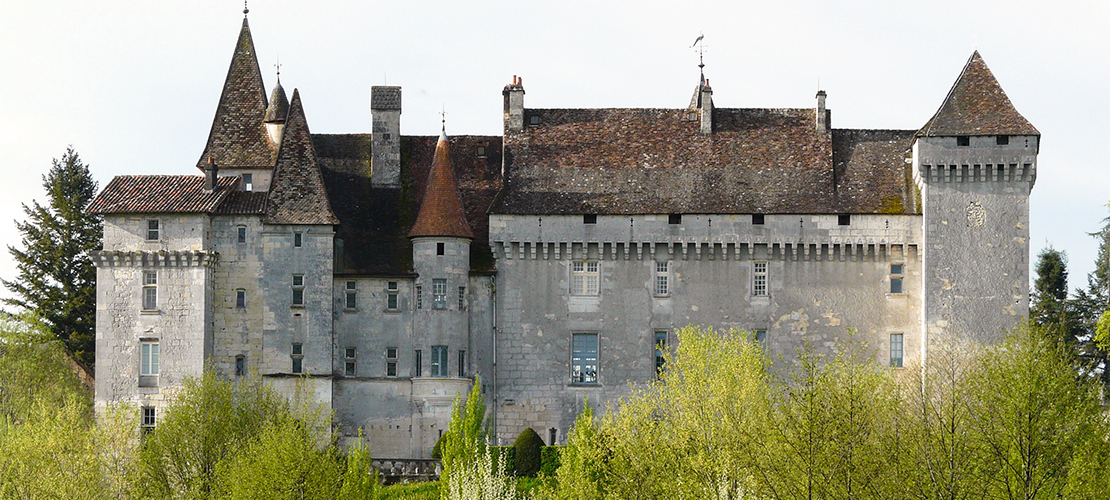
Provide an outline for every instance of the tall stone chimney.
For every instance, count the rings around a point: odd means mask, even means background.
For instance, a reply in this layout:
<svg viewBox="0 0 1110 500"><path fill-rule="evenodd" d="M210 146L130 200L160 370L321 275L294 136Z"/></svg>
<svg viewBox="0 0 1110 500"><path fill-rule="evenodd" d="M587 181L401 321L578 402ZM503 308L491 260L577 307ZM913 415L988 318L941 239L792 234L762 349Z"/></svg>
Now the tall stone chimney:
<svg viewBox="0 0 1110 500"><path fill-rule="evenodd" d="M829 115L830 114L826 107L826 92L820 89L816 95L817 102L816 111L816 130L820 132L825 132L829 131L830 124Z"/></svg>
<svg viewBox="0 0 1110 500"><path fill-rule="evenodd" d="M504 102L504 129L505 133L522 131L524 124L524 96L525 92L522 83L522 79L514 74L512 83L505 86L503 90Z"/></svg>
<svg viewBox="0 0 1110 500"><path fill-rule="evenodd" d="M217 184L218 174L218 166L210 156L204 168L205 175L204 188L205 192L213 192Z"/></svg>
<svg viewBox="0 0 1110 500"><path fill-rule="evenodd" d="M371 186L377 188L400 188L400 118L402 106L402 95L400 86L373 86L371 93L372 136L371 143L372 150L371 161Z"/></svg>

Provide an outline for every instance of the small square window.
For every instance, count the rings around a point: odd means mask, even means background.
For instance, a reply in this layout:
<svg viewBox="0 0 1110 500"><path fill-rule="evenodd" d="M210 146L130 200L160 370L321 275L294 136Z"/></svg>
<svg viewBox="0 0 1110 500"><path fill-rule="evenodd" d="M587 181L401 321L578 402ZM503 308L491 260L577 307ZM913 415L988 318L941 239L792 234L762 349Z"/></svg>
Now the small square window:
<svg viewBox="0 0 1110 500"><path fill-rule="evenodd" d="M479 157L485 157L486 155L486 150L485 146L477 146L476 151L476 155Z"/></svg>
<svg viewBox="0 0 1110 500"><path fill-rule="evenodd" d="M237 289L236 292L236 308L242 309L246 307L245 289Z"/></svg>
<svg viewBox="0 0 1110 500"><path fill-rule="evenodd" d="M969 146L970 144L969 136L957 136L957 146Z"/></svg>
<svg viewBox="0 0 1110 500"><path fill-rule="evenodd" d="M583 223L586 224L596 224L597 222L597 215L595 214L584 214L583 217Z"/></svg>
<svg viewBox="0 0 1110 500"><path fill-rule="evenodd" d="M891 264L890 267L890 274L894 274L899 275L903 274L903 264Z"/></svg>
<svg viewBox="0 0 1110 500"><path fill-rule="evenodd" d="M530 125L538 125L541 121L541 120L540 116L536 115L532 115L529 117L529 121Z"/></svg>
<svg viewBox="0 0 1110 500"><path fill-rule="evenodd" d="M295 232L294 235L293 246L296 248L302 247L303 241L303 237L301 232Z"/></svg>
<svg viewBox="0 0 1110 500"><path fill-rule="evenodd" d="M437 245L436 250L438 255L440 256L445 255L445 243L441 242L440 242L435 245Z"/></svg>
<svg viewBox="0 0 1110 500"><path fill-rule="evenodd" d="M246 173L242 175L242 179L244 191L253 191L253 178L252 174Z"/></svg>
<svg viewBox="0 0 1110 500"><path fill-rule="evenodd" d="M152 219L147 221L146 240L150 241L154 241L159 240L160 234L160 224L159 220Z"/></svg>
<svg viewBox="0 0 1110 500"><path fill-rule="evenodd" d="M246 244L246 238L247 230L245 226L237 226L237 244Z"/></svg>
<svg viewBox="0 0 1110 500"><path fill-rule="evenodd" d="M752 214L752 224L755 225L764 225L765 223L765 219L764 214Z"/></svg>
<svg viewBox="0 0 1110 500"><path fill-rule="evenodd" d="M682 215L680 214L669 214L668 219L668 223L674 225L681 224L682 222Z"/></svg>
<svg viewBox="0 0 1110 500"><path fill-rule="evenodd" d="M293 343L291 349L293 355L303 355L303 344L301 343Z"/></svg>
<svg viewBox="0 0 1110 500"><path fill-rule="evenodd" d="M144 435L148 434L154 430L156 426L156 409L153 407L143 407L141 410L141 431Z"/></svg>
<svg viewBox="0 0 1110 500"><path fill-rule="evenodd" d="M892 277L890 280L890 293L895 294L899 294L903 293L903 278L897 277L899 278Z"/></svg>
<svg viewBox="0 0 1110 500"><path fill-rule="evenodd" d="M998 135L1000 136L996 136L996 144L999 145L1008 145L1009 143L1009 136L1007 135Z"/></svg>
<svg viewBox="0 0 1110 500"><path fill-rule="evenodd" d="M838 225L846 226L851 224L851 214L839 214L838 217Z"/></svg>
<svg viewBox="0 0 1110 500"><path fill-rule="evenodd" d="M304 276L299 274L294 274L296 275L292 275L292 286L304 286Z"/></svg>

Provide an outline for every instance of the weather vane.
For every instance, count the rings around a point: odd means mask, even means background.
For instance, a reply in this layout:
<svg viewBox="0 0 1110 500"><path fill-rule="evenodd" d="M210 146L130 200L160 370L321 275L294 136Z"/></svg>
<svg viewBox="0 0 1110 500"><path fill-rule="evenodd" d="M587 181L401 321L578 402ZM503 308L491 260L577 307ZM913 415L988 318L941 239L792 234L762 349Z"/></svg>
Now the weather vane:
<svg viewBox="0 0 1110 500"><path fill-rule="evenodd" d="M698 66L701 73L701 84L704 85L705 84L704 71L704 43L702 43L704 38L704 34L699 34L694 43L690 47L692 48L696 46L698 48L699 56L699 64Z"/></svg>
<svg viewBox="0 0 1110 500"><path fill-rule="evenodd" d="M445 115L446 117L445 104L441 109L441 118L442 130L445 134Z"/></svg>
<svg viewBox="0 0 1110 500"><path fill-rule="evenodd" d="M280 58L278 57L276 62L274 66L276 69L277 81L279 85L280 83L280 66L281 68Z"/></svg>
<svg viewBox="0 0 1110 500"><path fill-rule="evenodd" d="M247 0L244 0L244 7L243 11L245 18L249 12L249 10L247 4Z"/></svg>

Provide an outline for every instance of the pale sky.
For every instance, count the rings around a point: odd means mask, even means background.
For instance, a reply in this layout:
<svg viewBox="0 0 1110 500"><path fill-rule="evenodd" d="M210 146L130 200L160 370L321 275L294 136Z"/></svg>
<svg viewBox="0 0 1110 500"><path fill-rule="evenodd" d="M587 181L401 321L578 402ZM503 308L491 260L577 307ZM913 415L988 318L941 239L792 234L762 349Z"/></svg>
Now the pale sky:
<svg viewBox="0 0 1110 500"><path fill-rule="evenodd" d="M818 86L826 90L834 128L918 129L934 114L971 53L978 49L1018 110L1043 133L1037 180L1032 193L1030 263L1048 243L1069 253L1072 288L1085 285L1096 255L1096 242L1089 235L1109 213L1110 171L1105 160L1110 130L1110 2L1104 1L736 1L426 1L256 0L250 3L249 21L268 91L275 82L273 65L280 57L284 89L300 89L310 129L317 133L364 133L370 130L369 95L371 85L400 85L403 89L402 134L438 135L441 109L446 109L448 134L501 134L501 89L516 74L524 79L526 107L685 107L698 80L697 53L689 47L699 34L705 34L705 68L718 107L812 107ZM194 167L204 147L241 23L243 3L234 0L54 1L6 0L0 20L0 148L5 179L0 184L0 242L19 245L13 221L25 219L19 204L45 199L40 176L73 144L102 187L116 174L198 174ZM11 280L17 272L6 250L0 257L0 275Z"/></svg>

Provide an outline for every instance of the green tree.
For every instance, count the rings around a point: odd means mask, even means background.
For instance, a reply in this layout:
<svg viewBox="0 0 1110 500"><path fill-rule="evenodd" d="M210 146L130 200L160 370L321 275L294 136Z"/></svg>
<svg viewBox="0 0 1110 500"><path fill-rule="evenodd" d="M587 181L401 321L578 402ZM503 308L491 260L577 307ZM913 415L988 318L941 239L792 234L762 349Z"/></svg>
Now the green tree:
<svg viewBox="0 0 1110 500"><path fill-rule="evenodd" d="M49 328L35 315L29 313L18 316L0 317L0 358L5 369L0 370L0 420L19 424L37 415L35 405L61 407L72 399L91 401L91 396L76 375L62 343L54 337Z"/></svg>
<svg viewBox="0 0 1110 500"><path fill-rule="evenodd" d="M342 487L338 498L342 500L368 500L377 498L380 484L378 470L373 468L370 447L365 444L362 430L360 427L357 441L347 449L346 466L343 475Z"/></svg>
<svg viewBox="0 0 1110 500"><path fill-rule="evenodd" d="M1069 299L1067 260L1066 254L1050 247L1041 251L1035 266L1036 272L1030 310L1030 320L1036 325L1043 328L1054 340L1061 344L1070 352L1074 352L1078 339L1082 334L1073 306Z"/></svg>
<svg viewBox="0 0 1110 500"><path fill-rule="evenodd" d="M548 496L565 500L593 500L605 497L603 471L607 461L607 452L601 440L592 409L586 399L583 411L578 416L567 437L567 443L560 453L560 465L556 472L557 484L557 492L550 492Z"/></svg>
<svg viewBox="0 0 1110 500"><path fill-rule="evenodd" d="M9 246L9 251L17 264L18 276L12 281L0 280L15 297L3 299L5 303L39 314L57 338L63 341L68 352L91 369L95 361L95 269L87 256L87 252L100 249L102 222L99 216L86 213L85 209L97 192L97 183L71 146L60 159L55 159L49 172L43 176L43 185L49 198L46 207L34 201L31 206L23 205L27 220L15 224L22 237L21 248Z"/></svg>
<svg viewBox="0 0 1110 500"><path fill-rule="evenodd" d="M1097 377L1103 385L1104 390L1110 390L1110 216L1104 220L1103 228L1091 235L1099 240L1099 248L1094 271L1088 274L1088 283L1086 289L1077 289L1073 302L1081 332L1077 348L1079 359L1085 368L1085 372ZM1099 329L1100 321L1103 326L1101 335Z"/></svg>

